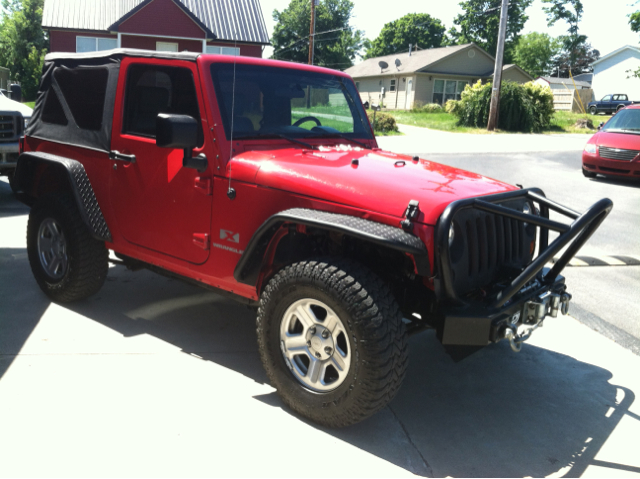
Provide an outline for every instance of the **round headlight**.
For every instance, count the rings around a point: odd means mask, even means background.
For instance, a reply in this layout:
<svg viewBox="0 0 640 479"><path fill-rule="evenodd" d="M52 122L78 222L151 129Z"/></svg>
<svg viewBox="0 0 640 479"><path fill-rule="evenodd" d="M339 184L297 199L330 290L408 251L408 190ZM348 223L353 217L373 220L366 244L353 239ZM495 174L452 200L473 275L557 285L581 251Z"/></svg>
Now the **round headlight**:
<svg viewBox="0 0 640 479"><path fill-rule="evenodd" d="M455 237L455 228L453 222L452 222L450 226L449 233L448 241L450 246L452 245Z"/></svg>

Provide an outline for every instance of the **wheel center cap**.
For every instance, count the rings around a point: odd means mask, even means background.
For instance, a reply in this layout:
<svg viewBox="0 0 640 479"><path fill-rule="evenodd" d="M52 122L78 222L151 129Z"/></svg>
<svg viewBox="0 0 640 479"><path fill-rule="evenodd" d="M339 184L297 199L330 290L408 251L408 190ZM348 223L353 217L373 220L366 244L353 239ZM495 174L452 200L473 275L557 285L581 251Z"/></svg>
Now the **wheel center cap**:
<svg viewBox="0 0 640 479"><path fill-rule="evenodd" d="M322 346L322 340L321 338L317 336L313 336L311 340L312 347L316 350L320 350L323 349Z"/></svg>
<svg viewBox="0 0 640 479"><path fill-rule="evenodd" d="M332 336L329 331L325 328L318 326L308 331L307 339L309 348L312 355L321 360L325 360L331 357L334 351L335 345Z"/></svg>

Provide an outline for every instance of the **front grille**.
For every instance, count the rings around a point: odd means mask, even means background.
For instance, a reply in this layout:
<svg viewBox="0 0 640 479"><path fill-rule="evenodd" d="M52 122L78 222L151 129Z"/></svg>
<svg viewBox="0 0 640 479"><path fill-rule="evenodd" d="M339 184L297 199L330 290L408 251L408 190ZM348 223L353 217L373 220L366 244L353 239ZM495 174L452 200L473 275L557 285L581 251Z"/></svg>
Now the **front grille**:
<svg viewBox="0 0 640 479"><path fill-rule="evenodd" d="M599 153L601 158L611 159L616 160L629 161L633 160L640 152L640 150L635 150L623 149L604 147L599 147Z"/></svg>
<svg viewBox="0 0 640 479"><path fill-rule="evenodd" d="M532 260L531 242L535 241L536 228L514 219L474 209L466 209L458 212L454 218L454 239L450 249L450 257L454 284L456 292L461 295L490 286L497 281L505 280L516 276L519 271ZM521 210L521 201L518 205L504 203L501 205Z"/></svg>
<svg viewBox="0 0 640 479"><path fill-rule="evenodd" d="M16 127L17 123L16 122L18 117L9 115L0 115L0 141L17 141Z"/></svg>

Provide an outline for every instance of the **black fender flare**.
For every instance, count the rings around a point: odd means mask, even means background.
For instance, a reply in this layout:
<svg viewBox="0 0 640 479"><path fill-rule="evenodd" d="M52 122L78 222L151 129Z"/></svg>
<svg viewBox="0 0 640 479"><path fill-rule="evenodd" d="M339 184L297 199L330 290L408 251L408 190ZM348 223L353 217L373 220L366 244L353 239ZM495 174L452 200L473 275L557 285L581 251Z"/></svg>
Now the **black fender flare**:
<svg viewBox="0 0 640 479"><path fill-rule="evenodd" d="M75 160L43 152L26 152L19 156L14 177L15 183L21 197L29 197L29 190L35 177L37 166L44 163L50 165L65 176L81 217L93 237L98 240L112 242L111 234L96 197L90 181L83 165Z"/></svg>
<svg viewBox="0 0 640 479"><path fill-rule="evenodd" d="M427 249L423 242L416 236L399 228L353 216L300 208L293 208L275 214L269 218L256 230L236 266L234 272L234 278L240 283L256 286L258 280L264 255L271 240L278 229L285 223L315 227L329 231L341 233L401 252L413 255L419 274L425 276L430 275L430 267Z"/></svg>

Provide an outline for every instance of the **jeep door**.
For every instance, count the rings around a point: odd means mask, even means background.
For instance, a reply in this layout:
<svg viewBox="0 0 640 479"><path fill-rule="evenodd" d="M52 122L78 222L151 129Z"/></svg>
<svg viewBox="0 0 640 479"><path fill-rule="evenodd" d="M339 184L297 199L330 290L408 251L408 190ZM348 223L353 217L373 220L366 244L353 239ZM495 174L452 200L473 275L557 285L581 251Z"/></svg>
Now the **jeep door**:
<svg viewBox="0 0 640 479"><path fill-rule="evenodd" d="M192 115L200 123L199 144L193 151L193 156L203 153L209 158L214 157L210 136L205 134L208 129L196 63L174 60L124 59L121 65L118 94L116 101L112 139L113 170L110 185L112 206L120 232L128 242L192 263L201 264L207 260L209 253L209 235L211 224L212 198L211 168L202 172L182 166L184 150L156 147L156 118L159 113Z"/></svg>

